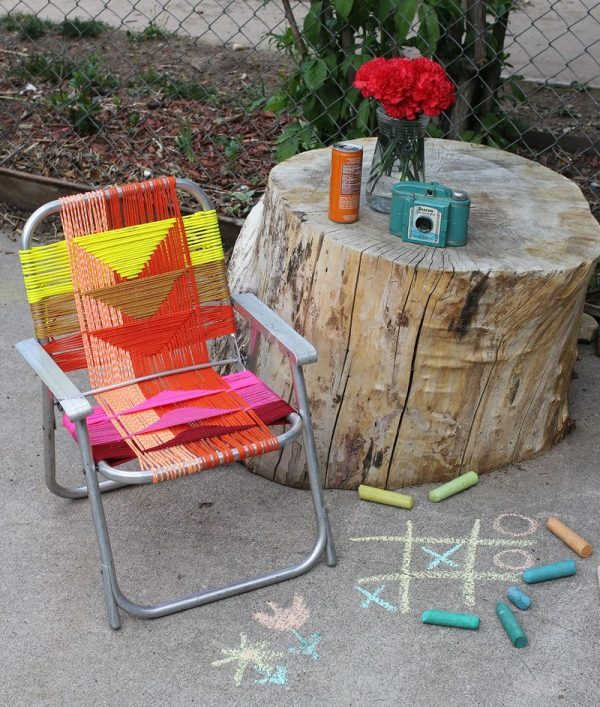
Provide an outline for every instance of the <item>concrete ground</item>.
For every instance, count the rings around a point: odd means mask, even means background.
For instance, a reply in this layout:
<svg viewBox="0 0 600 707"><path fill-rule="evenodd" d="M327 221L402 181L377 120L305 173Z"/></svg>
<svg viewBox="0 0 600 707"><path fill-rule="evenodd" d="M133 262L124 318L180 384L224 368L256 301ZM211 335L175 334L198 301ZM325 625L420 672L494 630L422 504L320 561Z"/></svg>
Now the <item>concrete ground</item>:
<svg viewBox="0 0 600 707"><path fill-rule="evenodd" d="M115 633L107 627L98 568L98 556L87 502L62 500L48 493L43 482L38 384L12 347L31 332L22 292L16 245L2 234L0 252L0 297L3 321L0 363L3 469L0 479L0 705L145 705L154 704L247 705L597 705L600 688L600 595L596 572L600 542L600 359L583 346L572 388L572 416L578 421L575 430L546 456L483 476L478 486L436 505L427 501L428 487L414 488L415 508L409 511L360 502L354 492L326 491L340 562L335 569L323 565L295 580L159 620L143 621L124 615L122 629ZM178 595L297 561L312 543L314 525L309 494L274 484L237 466L150 488L123 489L104 497L122 588L134 598L145 602ZM495 616L495 604L518 577L517 567L576 558L577 576L528 587L519 582L533 599L531 610L517 613L530 642L526 649L513 648ZM542 525L550 514L557 514L596 546L591 559L579 559ZM420 612L433 607L476 614L482 618L478 632L423 625ZM69 480L79 479L75 445L65 442L58 452Z"/></svg>

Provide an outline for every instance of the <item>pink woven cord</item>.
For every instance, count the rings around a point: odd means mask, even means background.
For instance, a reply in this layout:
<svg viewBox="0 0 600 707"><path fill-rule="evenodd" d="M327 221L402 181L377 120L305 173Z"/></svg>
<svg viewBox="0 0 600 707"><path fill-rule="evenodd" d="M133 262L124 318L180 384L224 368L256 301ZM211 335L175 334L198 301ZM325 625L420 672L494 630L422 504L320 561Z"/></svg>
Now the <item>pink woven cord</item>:
<svg viewBox="0 0 600 707"><path fill-rule="evenodd" d="M286 417L294 410L286 402L282 400L259 379L248 370L224 376L223 380L251 407L265 424L284 424ZM95 462L103 459L124 461L133 458L134 455L104 411L96 405L93 412L87 419L90 438ZM215 389L206 391L200 389L194 390L164 391L141 404L120 412L120 415L161 406L165 404L203 397L211 393L222 392ZM177 435L182 442L225 434L228 428L215 422L211 425L199 425ZM235 412L231 409L219 409L201 408L203 413L208 412L210 416ZM76 439L74 424L65 416L62 421L66 429ZM180 408L172 412L186 411L193 408ZM160 424L165 417L153 424ZM174 424L170 419L167 426ZM205 415L203 419L211 419Z"/></svg>
<svg viewBox="0 0 600 707"><path fill-rule="evenodd" d="M137 432L136 435L144 434L176 426L238 412L244 408L209 408L185 407L172 410L163 415L160 419ZM231 427L229 431L234 431Z"/></svg>
<svg viewBox="0 0 600 707"><path fill-rule="evenodd" d="M183 402L217 393L225 392L227 388L220 388L218 389L177 390L163 391L156 395L135 406L118 412L115 416L134 413L179 402Z"/></svg>

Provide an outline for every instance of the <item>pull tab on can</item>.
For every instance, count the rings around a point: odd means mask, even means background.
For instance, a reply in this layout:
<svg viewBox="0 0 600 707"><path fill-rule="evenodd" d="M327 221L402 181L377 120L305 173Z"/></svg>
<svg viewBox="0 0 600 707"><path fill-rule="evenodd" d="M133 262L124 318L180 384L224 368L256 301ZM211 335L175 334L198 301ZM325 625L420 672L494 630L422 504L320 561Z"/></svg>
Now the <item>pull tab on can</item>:
<svg viewBox="0 0 600 707"><path fill-rule="evenodd" d="M329 219L337 223L352 223L357 221L359 216L360 193L362 170L363 147L354 143L340 142L332 146L331 174L330 179L329 209L328 213Z"/></svg>

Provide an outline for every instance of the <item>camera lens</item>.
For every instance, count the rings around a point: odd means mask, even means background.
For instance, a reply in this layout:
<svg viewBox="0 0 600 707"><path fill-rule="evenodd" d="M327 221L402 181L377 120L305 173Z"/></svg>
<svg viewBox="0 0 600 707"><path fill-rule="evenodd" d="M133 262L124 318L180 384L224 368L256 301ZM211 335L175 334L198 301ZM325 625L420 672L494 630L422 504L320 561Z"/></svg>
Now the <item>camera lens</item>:
<svg viewBox="0 0 600 707"><path fill-rule="evenodd" d="M415 221L415 225L418 230L423 233L426 233L431 231L433 227L433 222L431 218L423 216L419 216Z"/></svg>

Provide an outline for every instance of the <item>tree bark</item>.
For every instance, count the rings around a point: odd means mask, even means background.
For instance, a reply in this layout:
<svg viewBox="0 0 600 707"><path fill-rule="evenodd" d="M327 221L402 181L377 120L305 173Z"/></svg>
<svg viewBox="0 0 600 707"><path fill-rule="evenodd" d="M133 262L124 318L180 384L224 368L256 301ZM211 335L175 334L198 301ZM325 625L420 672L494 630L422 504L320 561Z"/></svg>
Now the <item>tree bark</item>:
<svg viewBox="0 0 600 707"><path fill-rule="evenodd" d="M355 488L361 483L391 488L450 479L470 468L480 473L543 453L562 437L568 421L567 393L576 352L576 338L587 282L600 251L600 230L577 186L551 170L509 153L475 145L441 140L426 140L426 177L469 191L472 202L468 245L460 248L433 248L406 243L388 233L388 217L361 204L360 221L350 225L333 224L327 217L330 150L310 151L281 164L272 171L263 203L254 210L233 251L229 276L233 290L254 292L318 347L319 362L305 369L321 470L327 487ZM298 443L277 454L255 460L255 471L288 485L305 486L305 469ZM258 374L274 389L291 399L288 368L279 351L265 346L258 359ZM365 140L364 185L375 140Z"/></svg>

